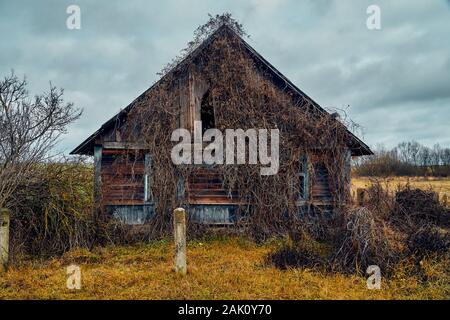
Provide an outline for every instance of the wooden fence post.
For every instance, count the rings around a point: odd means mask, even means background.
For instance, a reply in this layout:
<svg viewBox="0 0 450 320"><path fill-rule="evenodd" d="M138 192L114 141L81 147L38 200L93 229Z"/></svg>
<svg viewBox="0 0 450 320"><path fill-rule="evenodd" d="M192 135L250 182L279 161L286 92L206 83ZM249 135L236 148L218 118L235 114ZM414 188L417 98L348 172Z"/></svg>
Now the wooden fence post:
<svg viewBox="0 0 450 320"><path fill-rule="evenodd" d="M367 193L366 189L362 188L357 188L357 204L361 206L364 205L365 202L367 202Z"/></svg>
<svg viewBox="0 0 450 320"><path fill-rule="evenodd" d="M10 213L8 209L1 208L0 211L0 273L4 272L7 270L9 259L9 237L10 217Z"/></svg>
<svg viewBox="0 0 450 320"><path fill-rule="evenodd" d="M181 208L176 208L174 211L174 215L173 219L174 223L174 229L175 251L175 272L180 273L184 275L187 273L186 254L186 214L185 209Z"/></svg>

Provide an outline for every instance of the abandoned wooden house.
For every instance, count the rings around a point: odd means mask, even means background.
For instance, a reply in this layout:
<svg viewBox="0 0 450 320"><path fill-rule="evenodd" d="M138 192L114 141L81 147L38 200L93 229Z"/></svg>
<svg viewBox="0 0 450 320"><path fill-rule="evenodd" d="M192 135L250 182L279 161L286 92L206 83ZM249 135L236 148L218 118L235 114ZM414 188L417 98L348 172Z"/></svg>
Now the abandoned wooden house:
<svg viewBox="0 0 450 320"><path fill-rule="evenodd" d="M95 169L95 190L102 207L111 215L127 224L142 224L148 221L155 213L154 207L157 200L153 197L149 178L152 174L152 155L140 144L134 141L124 141L122 126L139 97L103 125L70 153L73 154L93 156ZM220 175L210 170L206 166L200 168L185 181L181 181L178 196L185 199L191 220L211 224L229 224L235 222L234 213L241 200L233 194L223 189ZM202 121L204 128L211 128L215 125L214 108L205 102L210 91L207 85L201 79L201 67L184 75L177 75L184 94L179 103L180 113L179 126L193 131L194 121ZM212 43L222 37L234 37L249 57L276 88L288 91L298 99L308 99L323 114L329 114L291 82L251 47L246 41L227 25L222 25L186 58L191 58L203 51ZM299 169L298 181L301 192L298 203L310 202L327 210L333 205L329 184L329 174L323 164L315 161L314 157L305 157ZM349 171L351 157L373 154L368 146L346 129L349 136L346 149L346 159ZM114 176L112 165L118 155L129 153L131 150L136 158L132 166L124 165L121 169L129 172L128 180ZM311 179L307 169L309 165L315 169L315 180ZM141 95L151 95L156 83ZM168 72L174 74L177 67Z"/></svg>

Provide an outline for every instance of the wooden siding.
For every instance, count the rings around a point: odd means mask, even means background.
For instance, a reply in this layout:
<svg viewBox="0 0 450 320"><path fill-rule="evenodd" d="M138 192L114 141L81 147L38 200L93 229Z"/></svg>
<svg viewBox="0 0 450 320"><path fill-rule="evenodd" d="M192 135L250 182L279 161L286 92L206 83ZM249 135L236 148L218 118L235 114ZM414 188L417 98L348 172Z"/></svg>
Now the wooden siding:
<svg viewBox="0 0 450 320"><path fill-rule="evenodd" d="M204 168L197 168L189 177L186 190L188 199L188 203L193 204L236 204L241 202L236 191L229 192L223 188L223 177L218 173L212 169Z"/></svg>
<svg viewBox="0 0 450 320"><path fill-rule="evenodd" d="M311 192L312 202L319 204L330 203L332 200L332 196L330 188L329 174L327 169L323 163L313 163L314 172Z"/></svg>
<svg viewBox="0 0 450 320"><path fill-rule="evenodd" d="M144 168L145 170L144 156L142 152L128 152L124 150L120 150L104 149L102 153L101 170L102 192L102 200L104 205L130 205L143 204L144 200Z"/></svg>

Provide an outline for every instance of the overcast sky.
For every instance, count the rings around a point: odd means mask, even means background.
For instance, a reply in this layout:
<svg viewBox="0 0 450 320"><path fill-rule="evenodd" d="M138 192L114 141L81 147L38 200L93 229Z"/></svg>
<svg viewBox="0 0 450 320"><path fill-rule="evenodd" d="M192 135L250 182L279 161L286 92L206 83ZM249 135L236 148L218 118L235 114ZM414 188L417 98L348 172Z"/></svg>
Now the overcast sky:
<svg viewBox="0 0 450 320"><path fill-rule="evenodd" d="M358 135L371 146L382 144L389 148L401 141L413 139L430 146L437 143L450 148L450 0L343 1L331 0L277 0L225 1L212 0L164 1L62 1L14 1L0 0L0 26L2 33L0 44L0 75L5 75L13 68L16 74L27 76L32 94L48 89L50 80L56 86L65 88L65 98L85 110L82 118L69 128L69 132L61 141L60 148L67 152L71 150L158 79L156 73L180 51L192 37L197 26L207 21L209 14L229 12L242 23L251 37L248 42L261 54L301 89L322 106L329 108L346 108L349 117L364 128ZM81 30L69 30L66 26L66 8L73 3L81 8ZM381 7L381 30L368 30L366 9L371 3Z"/></svg>

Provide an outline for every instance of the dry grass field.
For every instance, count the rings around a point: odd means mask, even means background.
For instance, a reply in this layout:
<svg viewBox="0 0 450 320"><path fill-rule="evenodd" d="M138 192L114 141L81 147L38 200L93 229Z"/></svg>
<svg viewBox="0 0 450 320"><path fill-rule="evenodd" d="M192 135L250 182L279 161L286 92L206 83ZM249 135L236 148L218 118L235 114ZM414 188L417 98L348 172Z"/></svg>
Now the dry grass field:
<svg viewBox="0 0 450 320"><path fill-rule="evenodd" d="M17 259L6 274L0 275L0 299L450 299L450 269L448 260L425 259L421 261L419 268L412 271L413 265L406 260L389 279L383 277L381 290L368 290L366 284L366 279L361 276L325 273L317 269L297 268L281 270L266 262L267 255L275 250L281 245L280 241L271 241L259 244L240 238L211 238L201 241L192 241L188 243L188 274L184 278L173 273L173 245L171 240L130 246L98 247L91 251L77 250L66 253L63 257L46 259L29 258ZM399 184L409 183L413 186L425 189L433 189L440 192L450 192L450 179L397 178L393 179L383 179L382 183L394 189ZM82 290L69 290L66 286L67 277L66 268L73 263L80 265L82 274ZM353 182L353 188L368 186L372 179L356 178Z"/></svg>
<svg viewBox="0 0 450 320"><path fill-rule="evenodd" d="M173 244L163 241L126 247L117 247L97 248L91 252L83 250L72 251L60 259L52 259L43 261L29 260L12 267L7 274L0 277L0 299L446 299L450 297L449 278L446 262L434 263L423 261L422 268L428 278L426 282L408 274L406 267L388 280L383 278L381 290L369 290L366 286L366 279L358 276L347 276L339 274L326 274L310 269L297 269L279 270L265 262L266 255L277 247L277 243L271 242L260 245L239 238L222 238L188 243L188 274L184 277L176 275L172 270L172 262ZM82 290L70 290L66 288L66 267L73 262L81 266L82 278Z"/></svg>
<svg viewBox="0 0 450 320"><path fill-rule="evenodd" d="M356 191L357 188L368 188L371 184L379 182L384 187L393 193L400 186L404 186L407 184L414 188L417 188L425 190L432 190L435 192L439 193L439 197L441 200L444 195L447 195L448 201L450 205L450 178L424 177L389 177L385 178L369 177L352 177L352 192Z"/></svg>
<svg viewBox="0 0 450 320"><path fill-rule="evenodd" d="M450 178L424 177L389 177L385 178L367 177L353 177L352 180L352 188L366 187L375 181L378 181L384 184L388 184L390 188L395 189L399 185L405 185L408 183L413 187L415 187L426 190L432 189L437 192L450 194Z"/></svg>

